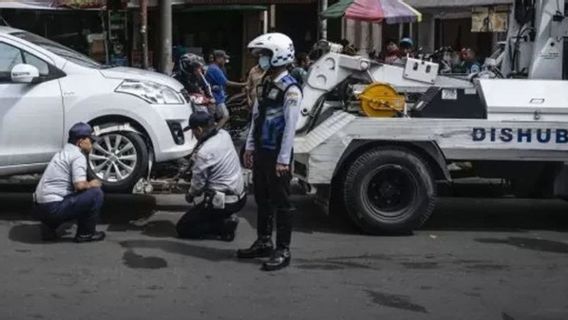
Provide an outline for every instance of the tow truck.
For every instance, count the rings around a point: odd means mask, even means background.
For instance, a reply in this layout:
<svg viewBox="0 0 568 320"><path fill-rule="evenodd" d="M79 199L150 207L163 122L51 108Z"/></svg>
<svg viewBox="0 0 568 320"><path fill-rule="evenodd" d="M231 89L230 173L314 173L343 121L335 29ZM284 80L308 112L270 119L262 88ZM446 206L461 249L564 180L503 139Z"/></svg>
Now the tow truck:
<svg viewBox="0 0 568 320"><path fill-rule="evenodd" d="M456 77L438 74L439 64L430 61L408 58L404 67L378 63L361 56L341 55L341 46L323 41L318 46L323 55L311 68L304 89L304 99L294 149L294 174L328 211L346 211L351 220L363 231L370 234L407 233L421 227L434 211L440 185L453 182L456 168L474 177L503 179L509 181L516 195L568 198L568 68L566 4L564 0L515 0L511 12L505 49L495 58L485 60L483 72L473 77Z"/></svg>

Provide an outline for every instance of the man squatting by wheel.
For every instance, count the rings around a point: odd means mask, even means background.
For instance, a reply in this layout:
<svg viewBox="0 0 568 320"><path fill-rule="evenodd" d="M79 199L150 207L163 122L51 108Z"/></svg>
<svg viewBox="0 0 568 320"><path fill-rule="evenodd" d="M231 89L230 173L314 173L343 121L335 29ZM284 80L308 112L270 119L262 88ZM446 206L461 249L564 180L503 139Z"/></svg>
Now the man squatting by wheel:
<svg viewBox="0 0 568 320"><path fill-rule="evenodd" d="M189 120L189 126L185 131L191 130L198 141L190 158L191 180L191 186L186 197L187 201L194 204L177 224L178 235L183 238L200 239L218 239L231 242L235 236L238 220L235 214L241 210L246 203L246 196L241 166L237 153L230 136L225 130L216 128L212 115L205 111L192 113Z"/></svg>

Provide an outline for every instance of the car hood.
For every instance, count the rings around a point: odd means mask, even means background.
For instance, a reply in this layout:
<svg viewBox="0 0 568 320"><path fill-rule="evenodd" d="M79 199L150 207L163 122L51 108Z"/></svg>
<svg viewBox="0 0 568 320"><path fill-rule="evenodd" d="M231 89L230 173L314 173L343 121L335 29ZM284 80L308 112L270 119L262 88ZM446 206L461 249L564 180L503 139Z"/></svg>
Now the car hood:
<svg viewBox="0 0 568 320"><path fill-rule="evenodd" d="M117 79L147 81L155 82L156 83L167 86L179 92L183 89L183 85L173 78L156 72L153 72L140 69L124 67L118 67L114 68L106 69L100 71L104 77L113 79Z"/></svg>

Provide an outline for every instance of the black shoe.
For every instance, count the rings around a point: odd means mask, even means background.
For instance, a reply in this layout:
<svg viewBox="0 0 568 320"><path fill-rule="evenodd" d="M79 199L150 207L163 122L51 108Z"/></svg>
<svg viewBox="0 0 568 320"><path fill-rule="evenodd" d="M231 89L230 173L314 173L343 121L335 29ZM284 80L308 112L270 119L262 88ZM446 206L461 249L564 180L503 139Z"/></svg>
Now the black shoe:
<svg viewBox="0 0 568 320"><path fill-rule="evenodd" d="M239 219L235 216L232 216L224 221L223 232L220 236L220 239L223 241L231 242L235 239L235 235L237 227L239 223Z"/></svg>
<svg viewBox="0 0 568 320"><path fill-rule="evenodd" d="M273 245L271 240L257 239L250 248L246 249L239 249L237 252L237 257L242 259L265 258L271 256L273 249Z"/></svg>
<svg viewBox="0 0 568 320"><path fill-rule="evenodd" d="M82 235L77 235L74 240L74 241L78 243L93 242L100 241L104 240L106 236L105 232L100 231L96 231L96 232L92 234Z"/></svg>
<svg viewBox="0 0 568 320"><path fill-rule="evenodd" d="M290 265L291 255L289 249L279 249L274 252L269 261L264 262L262 266L262 271L274 271L282 269Z"/></svg>
<svg viewBox="0 0 568 320"><path fill-rule="evenodd" d="M58 240L57 229L50 226L46 224L42 223L40 226L41 230L41 237L43 241L54 241Z"/></svg>

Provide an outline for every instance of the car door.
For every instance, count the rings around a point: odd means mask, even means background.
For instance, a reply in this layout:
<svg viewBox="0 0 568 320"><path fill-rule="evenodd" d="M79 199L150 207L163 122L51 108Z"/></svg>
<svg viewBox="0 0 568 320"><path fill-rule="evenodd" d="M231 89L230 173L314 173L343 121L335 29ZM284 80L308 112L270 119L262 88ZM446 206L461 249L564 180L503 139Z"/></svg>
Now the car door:
<svg viewBox="0 0 568 320"><path fill-rule="evenodd" d="M64 129L64 120L62 95L58 78L65 74L51 65L39 54L20 49L17 45L0 39L0 175L28 173L40 170L63 145ZM21 63L29 64L36 67L40 73L39 81L29 84L14 83L11 79L11 71L14 66Z"/></svg>

